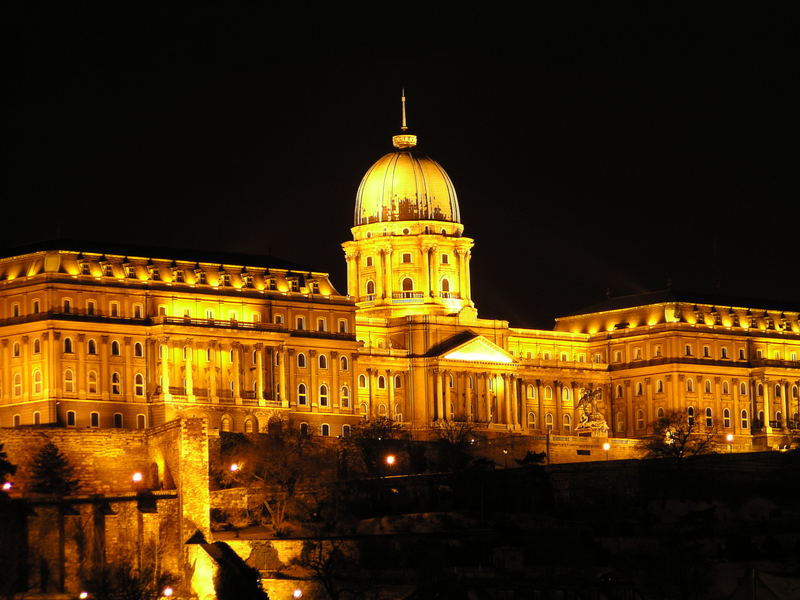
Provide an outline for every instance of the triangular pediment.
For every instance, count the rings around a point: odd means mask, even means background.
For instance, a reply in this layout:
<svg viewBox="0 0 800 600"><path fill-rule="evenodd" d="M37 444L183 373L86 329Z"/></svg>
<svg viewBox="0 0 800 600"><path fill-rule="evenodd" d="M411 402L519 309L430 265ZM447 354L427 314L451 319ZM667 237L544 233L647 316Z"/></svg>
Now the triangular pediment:
<svg viewBox="0 0 800 600"><path fill-rule="evenodd" d="M508 353L500 347L482 336L477 336L443 353L439 357L449 360L454 360L476 362L513 363L515 359Z"/></svg>

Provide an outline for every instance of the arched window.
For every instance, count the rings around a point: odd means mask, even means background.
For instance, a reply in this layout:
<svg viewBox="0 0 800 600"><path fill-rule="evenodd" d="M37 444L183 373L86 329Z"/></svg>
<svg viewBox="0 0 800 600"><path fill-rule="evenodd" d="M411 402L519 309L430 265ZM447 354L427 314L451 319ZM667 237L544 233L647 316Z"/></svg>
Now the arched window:
<svg viewBox="0 0 800 600"><path fill-rule="evenodd" d="M387 414L387 408L385 404L381 403L378 407L378 415L381 416L385 417Z"/></svg>
<svg viewBox="0 0 800 600"><path fill-rule="evenodd" d="M232 426L231 418L226 415L222 417L220 424L220 430L224 432L230 432L231 430L231 424Z"/></svg>
<svg viewBox="0 0 800 600"><path fill-rule="evenodd" d="M347 357L345 356L341 356L340 359L340 369L343 371L348 371L349 369L349 361Z"/></svg>
<svg viewBox="0 0 800 600"><path fill-rule="evenodd" d="M535 399L536 397L536 390L535 386L529 384L526 389L527 393L527 397L530 399Z"/></svg>
<svg viewBox="0 0 800 600"><path fill-rule="evenodd" d="M121 392L121 378L119 372L113 372L111 379L111 393L118 396Z"/></svg>
<svg viewBox="0 0 800 600"><path fill-rule="evenodd" d="M66 369L64 373L64 391L67 393L74 393L74 372L70 369Z"/></svg>
<svg viewBox="0 0 800 600"><path fill-rule="evenodd" d="M547 400L551 400L553 396L553 391L551 386L546 386L545 389L545 399Z"/></svg>
<svg viewBox="0 0 800 600"><path fill-rule="evenodd" d="M413 291L414 287L413 280L409 277L407 277L402 279L401 283L401 287L402 291L407 292Z"/></svg>
<svg viewBox="0 0 800 600"><path fill-rule="evenodd" d="M636 389L636 395L638 396L642 396L643 394L643 385L641 382L637 382Z"/></svg>
<svg viewBox="0 0 800 600"><path fill-rule="evenodd" d="M730 393L730 385L728 381L723 381L722 386L722 394L725 395L729 395Z"/></svg>
<svg viewBox="0 0 800 600"><path fill-rule="evenodd" d="M685 345L685 356L692 356L692 350L691 345L687 345L689 344Z"/></svg>
<svg viewBox="0 0 800 600"><path fill-rule="evenodd" d="M469 375L468 378L468 388L470 389L474 389L474 379L472 375Z"/></svg>
<svg viewBox="0 0 800 600"><path fill-rule="evenodd" d="M87 345L87 354L92 355L96 355L97 353L97 344L95 340L93 339L89 339Z"/></svg>
<svg viewBox="0 0 800 600"><path fill-rule="evenodd" d="M563 414L563 425L564 431L570 432L571 428L571 415L567 414Z"/></svg>
<svg viewBox="0 0 800 600"><path fill-rule="evenodd" d="M617 385L616 388L616 398L623 398L624 396L623 388L621 385Z"/></svg>
<svg viewBox="0 0 800 600"><path fill-rule="evenodd" d="M451 292L450 291L450 284L448 279L447 278L443 278L441 282L441 291L447 293Z"/></svg>
<svg viewBox="0 0 800 600"><path fill-rule="evenodd" d="M41 350L41 343L38 337L33 342L33 354L40 354Z"/></svg>
<svg viewBox="0 0 800 600"><path fill-rule="evenodd" d="M18 428L21 424L21 416L22 415L17 414L13 415L13 426Z"/></svg>
<svg viewBox="0 0 800 600"><path fill-rule="evenodd" d="M370 280L369 279L366 283L366 295L370 296L374 296L375 292L375 285L374 281Z"/></svg>
<svg viewBox="0 0 800 600"><path fill-rule="evenodd" d="M749 414L747 410L743 409L740 414L741 426L742 429L745 430L749 429Z"/></svg>
<svg viewBox="0 0 800 600"><path fill-rule="evenodd" d="M532 411L528 413L528 426L531 428L536 428L537 426L536 417L536 413Z"/></svg>
<svg viewBox="0 0 800 600"><path fill-rule="evenodd" d="M694 393L694 381L691 377L686 380L686 391L690 393Z"/></svg>
<svg viewBox="0 0 800 600"><path fill-rule="evenodd" d="M657 419L663 419L665 415L665 412L663 407L659 407L657 410Z"/></svg>
<svg viewBox="0 0 800 600"><path fill-rule="evenodd" d="M254 431L254 424L252 419L250 418L246 418L244 422L244 432L247 433L253 433Z"/></svg>
<svg viewBox="0 0 800 600"><path fill-rule="evenodd" d="M137 429L145 429L147 420L146 419L146 415L142 414L138 414L137 417Z"/></svg>
<svg viewBox="0 0 800 600"><path fill-rule="evenodd" d="M548 430L552 430L553 426L553 417L552 413L547 412L545 417L545 421L546 429Z"/></svg>
<svg viewBox="0 0 800 600"><path fill-rule="evenodd" d="M22 381L21 374L16 373L13 378L14 396L22 396Z"/></svg>
<svg viewBox="0 0 800 600"><path fill-rule="evenodd" d="M72 426L73 428L76 424L76 415L75 411L67 411L66 416L66 420L67 426Z"/></svg>
<svg viewBox="0 0 800 600"><path fill-rule="evenodd" d="M321 435L326 437L330 436L330 425L326 423L322 423L320 431Z"/></svg>
<svg viewBox="0 0 800 600"><path fill-rule="evenodd" d="M713 415L711 407L707 407L705 410L705 423L706 427L713 427Z"/></svg>
<svg viewBox="0 0 800 600"><path fill-rule="evenodd" d="M33 393L37 394L41 393L42 389L42 375L41 371L37 369L33 373Z"/></svg>
<svg viewBox="0 0 800 600"><path fill-rule="evenodd" d="M99 413L97 412L91 412L90 415L90 427L94 428L98 428L99 426Z"/></svg>
<svg viewBox="0 0 800 600"><path fill-rule="evenodd" d="M743 396L747 396L747 384L744 382L740 382L739 387L739 394Z"/></svg>
<svg viewBox="0 0 800 600"><path fill-rule="evenodd" d="M358 379L359 387L359 388L363 388L362 389L367 387L367 379L365 375L361 374Z"/></svg>
<svg viewBox="0 0 800 600"><path fill-rule="evenodd" d="M400 389L402 386L402 379L401 375L397 374L399 375L395 375L394 380L394 385L395 389Z"/></svg>
<svg viewBox="0 0 800 600"><path fill-rule="evenodd" d="M300 383L297 388L297 401L298 405L307 405L307 389L305 383Z"/></svg>
<svg viewBox="0 0 800 600"><path fill-rule="evenodd" d="M365 417L368 413L368 409L367 404L362 402L359 407L360 413Z"/></svg>
<svg viewBox="0 0 800 600"><path fill-rule="evenodd" d="M645 424L644 414L643 410L639 409L636 413L636 428L640 430L645 428Z"/></svg>
<svg viewBox="0 0 800 600"><path fill-rule="evenodd" d="M97 394L97 373L94 371L89 371L88 376L88 393L93 394Z"/></svg>
<svg viewBox="0 0 800 600"><path fill-rule="evenodd" d="M731 417L729 408L725 408L723 411L723 427L728 428L731 426Z"/></svg>
<svg viewBox="0 0 800 600"><path fill-rule="evenodd" d="M567 387L563 387L562 390L562 402L569 402L570 398L570 389Z"/></svg>
<svg viewBox="0 0 800 600"><path fill-rule="evenodd" d="M299 368L306 368L307 364L306 355L303 353L298 353L297 356L296 360L298 369Z"/></svg>
<svg viewBox="0 0 800 600"><path fill-rule="evenodd" d="M764 388L763 384L759 383L757 387L757 394L760 398L761 397L764 395Z"/></svg>
<svg viewBox="0 0 800 600"><path fill-rule="evenodd" d="M377 380L377 385L378 389L386 389L386 378L382 375L380 375Z"/></svg>
<svg viewBox="0 0 800 600"><path fill-rule="evenodd" d="M775 420L777 423L777 427L780 428L782 427L782 415L781 411L777 411L775 414Z"/></svg>
<svg viewBox="0 0 800 600"><path fill-rule="evenodd" d="M322 354L320 354L318 358L318 361L319 369L327 369L328 367L328 361L326 355Z"/></svg>
<svg viewBox="0 0 800 600"><path fill-rule="evenodd" d="M329 404L328 387L324 384L319 386L319 403L320 407L327 407Z"/></svg>
<svg viewBox="0 0 800 600"><path fill-rule="evenodd" d="M350 437L351 431L351 426L347 424L343 424L345 425L342 425L342 437L345 438Z"/></svg>
<svg viewBox="0 0 800 600"><path fill-rule="evenodd" d="M624 414L621 412L617 412L616 417L616 432L620 433L624 431L625 427L624 420Z"/></svg>
<svg viewBox="0 0 800 600"><path fill-rule="evenodd" d="M710 380L706 379L704 383L704 393L707 394L711 394L712 392L712 384Z"/></svg>
<svg viewBox="0 0 800 600"><path fill-rule="evenodd" d="M20 357L21 355L21 347L19 343L20 342L14 342L13 346L12 347L12 351L13 357Z"/></svg>
<svg viewBox="0 0 800 600"><path fill-rule="evenodd" d="M136 396L144 396L144 377L142 373L137 373L134 378L134 390Z"/></svg>
<svg viewBox="0 0 800 600"><path fill-rule="evenodd" d="M777 383L774 387L774 398L780 398L782 394L781 393L781 386Z"/></svg>
<svg viewBox="0 0 800 600"><path fill-rule="evenodd" d="M797 400L799 396L800 398L800 390L799 390L797 385L793 385L791 393L792 398Z"/></svg>
<svg viewBox="0 0 800 600"><path fill-rule="evenodd" d="M73 340L68 337L64 339L63 346L63 352L66 353L73 353Z"/></svg>
<svg viewBox="0 0 800 600"><path fill-rule="evenodd" d="M41 415L40 411L35 411L33 414L33 424L37 426L41 424Z"/></svg>
<svg viewBox="0 0 800 600"><path fill-rule="evenodd" d="M340 404L342 408L350 408L350 392L349 387L345 385L340 390Z"/></svg>
<svg viewBox="0 0 800 600"><path fill-rule="evenodd" d="M143 357L144 353L143 352L143 347L142 343L138 342L137 341L134 345L134 356L137 357Z"/></svg>
<svg viewBox="0 0 800 600"><path fill-rule="evenodd" d="M119 356L120 354L120 345L118 341L117 340L113 340L111 344L111 355L114 356Z"/></svg>
<svg viewBox="0 0 800 600"><path fill-rule="evenodd" d="M656 393L663 393L664 391L663 380L660 379L656 381Z"/></svg>
<svg viewBox="0 0 800 600"><path fill-rule="evenodd" d="M687 417L688 423L690 426L694 425L695 411L694 407L690 406L687 409Z"/></svg>
<svg viewBox="0 0 800 600"><path fill-rule="evenodd" d="M113 427L116 428L122 428L123 426L123 417L122 413L114 413L113 418Z"/></svg>

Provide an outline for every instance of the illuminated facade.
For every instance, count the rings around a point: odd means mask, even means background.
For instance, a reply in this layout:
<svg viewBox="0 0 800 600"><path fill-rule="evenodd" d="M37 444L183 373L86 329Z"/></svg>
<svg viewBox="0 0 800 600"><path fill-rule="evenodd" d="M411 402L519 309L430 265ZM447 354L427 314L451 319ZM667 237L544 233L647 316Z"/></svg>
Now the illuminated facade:
<svg viewBox="0 0 800 600"><path fill-rule="evenodd" d="M775 444L798 423L800 374L800 327L797 307L756 306L751 303L664 293L614 299L579 314L559 318L553 331L512 328L507 321L480 319L472 299L469 264L474 240L465 237L455 187L441 165L418 152L417 139L404 125L391 150L368 170L357 192L352 241L343 243L348 273L347 296L338 294L325 274L238 257L168 256L76 244L40 248L0 260L0 426L47 425L138 428L160 425L177 417L206 417L213 429L262 432L271 418L290 418L323 435L342 435L363 416L389 416L420 432L444 421L470 421L490 433L535 436L581 434L579 400L592 388L611 436L630 439L646 435L657 417L675 409L735 436L737 445Z"/></svg>

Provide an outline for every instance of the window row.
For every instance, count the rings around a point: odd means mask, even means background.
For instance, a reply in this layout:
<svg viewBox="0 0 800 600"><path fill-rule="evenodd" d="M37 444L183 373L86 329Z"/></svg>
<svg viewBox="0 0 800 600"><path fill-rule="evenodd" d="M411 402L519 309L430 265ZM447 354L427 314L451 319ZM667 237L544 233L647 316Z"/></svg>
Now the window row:
<svg viewBox="0 0 800 600"><path fill-rule="evenodd" d="M404 292L408 293L418 290L413 279L410 277L405 277L400 280L400 293ZM445 294L453 291L451 283L448 277L443 277L440 281L438 289ZM365 284L365 294L369 296L374 296L376 293L376 285L374 280L368 279Z"/></svg>
<svg viewBox="0 0 800 600"><path fill-rule="evenodd" d="M308 360L304 352L299 352L296 357L296 364L298 368L308 368ZM328 357L324 353L317 356L317 365L319 369L328 369L329 363ZM345 356L341 356L339 359L339 365L341 371L349 371L349 359Z"/></svg>
<svg viewBox="0 0 800 600"><path fill-rule="evenodd" d="M101 416L99 412L93 411L89 413L88 426L92 428L99 428L101 425ZM123 413L113 413L110 425L114 428L122 428L126 426ZM76 410L68 410L65 414L65 424L69 427L76 427L78 422ZM145 429L147 425L147 419L145 414L137 414L135 420L135 425L137 429ZM31 425L37 426L42 424L41 415L40 411L36 411L32 413L31 421ZM23 425L21 414L15 414L12 418L12 423L13 427L19 427Z"/></svg>
<svg viewBox="0 0 800 600"><path fill-rule="evenodd" d="M526 388L526 395L528 399L537 399L538 396L537 387L529 383ZM542 388L542 395L545 400L552 400L554 395L553 387L547 385ZM567 402L571 400L573 396L572 390L567 387L562 387L561 396L562 401Z"/></svg>
<svg viewBox="0 0 800 600"><path fill-rule="evenodd" d="M75 393L75 375L73 369L66 369L63 374L63 391L66 393ZM122 395L122 378L119 372L113 372L110 377L110 389L112 395ZM96 371L90 370L87 375L87 394L98 394L98 375ZM134 396L145 396L145 380L143 374L137 372L134 376ZM32 372L32 379L33 393L38 394L42 393L43 380L42 371L37 369ZM23 395L23 382L21 373L17 373L13 375L12 384L12 390L13 396L18 397Z"/></svg>
<svg viewBox="0 0 800 600"><path fill-rule="evenodd" d="M413 254L410 252L402 252L400 255L401 259L400 264L413 264ZM450 257L448 253L441 253L439 260L440 264L445 265L451 264ZM375 266L375 261L373 256L366 256L364 259L364 266L368 268Z"/></svg>
<svg viewBox="0 0 800 600"><path fill-rule="evenodd" d="M383 375L379 375L376 382L377 386L377 389L387 389L387 378ZM358 387L365 390L368 386L368 377L364 374L360 374L358 380ZM401 375L394 375L393 380L395 389L399 389L402 388L402 379ZM453 387L454 383L451 375L449 387Z"/></svg>
<svg viewBox="0 0 800 600"><path fill-rule="evenodd" d="M330 407L330 398L329 389L326 384L319 385L317 399L320 407ZM301 382L297 387L297 404L300 406L308 406L309 402L308 386ZM342 408L350 408L351 404L351 395L349 387L345 385L340 388L339 399L339 403Z"/></svg>

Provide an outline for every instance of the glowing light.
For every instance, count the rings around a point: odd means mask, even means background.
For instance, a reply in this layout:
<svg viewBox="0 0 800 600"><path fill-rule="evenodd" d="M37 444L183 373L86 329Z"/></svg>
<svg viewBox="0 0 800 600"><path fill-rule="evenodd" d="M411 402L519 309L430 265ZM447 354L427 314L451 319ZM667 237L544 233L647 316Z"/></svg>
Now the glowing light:
<svg viewBox="0 0 800 600"><path fill-rule="evenodd" d="M229 466L231 472L237 472L240 470L240 466L238 463L234 463Z"/></svg>
<svg viewBox="0 0 800 600"><path fill-rule="evenodd" d="M143 478L143 476L141 472L135 472L132 476L132 480L134 483L138 483L142 482Z"/></svg>
<svg viewBox="0 0 800 600"><path fill-rule="evenodd" d="M295 589L292 594L295 599L297 599L301 598L303 594L302 590L298 589Z"/></svg>
<svg viewBox="0 0 800 600"><path fill-rule="evenodd" d="M88 598L89 596L88 592L84 591L81 591L79 595L80 600L84 600Z"/></svg>
<svg viewBox="0 0 800 600"><path fill-rule="evenodd" d="M734 439L734 438L733 434L730 434L730 433L726 435L726 438L727 442L731 443Z"/></svg>
<svg viewBox="0 0 800 600"><path fill-rule="evenodd" d="M611 447L610 443L607 442L603 444L603 450L607 452L609 451Z"/></svg>
<svg viewBox="0 0 800 600"><path fill-rule="evenodd" d="M387 465L391 466L395 464L397 458L393 455L388 455L385 460Z"/></svg>
<svg viewBox="0 0 800 600"><path fill-rule="evenodd" d="M163 591L162 592L162 596L166 597L170 597L172 596L174 592L173 588L169 587L165 587Z"/></svg>
<svg viewBox="0 0 800 600"><path fill-rule="evenodd" d="M5 491L12 489L13 485L11 482L5 482L4 484L3 482L2 489Z"/></svg>

